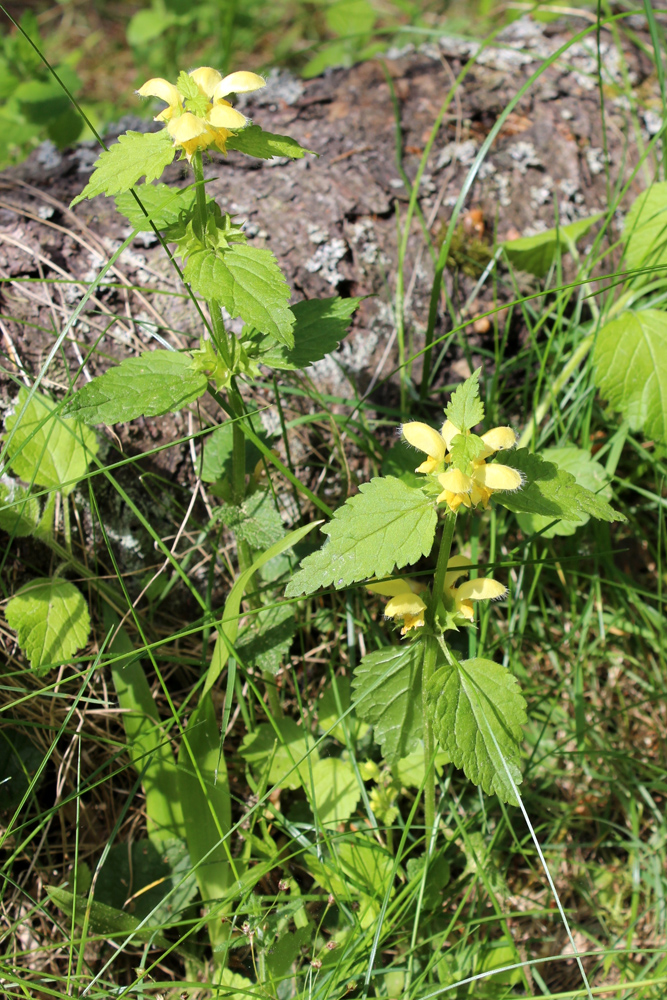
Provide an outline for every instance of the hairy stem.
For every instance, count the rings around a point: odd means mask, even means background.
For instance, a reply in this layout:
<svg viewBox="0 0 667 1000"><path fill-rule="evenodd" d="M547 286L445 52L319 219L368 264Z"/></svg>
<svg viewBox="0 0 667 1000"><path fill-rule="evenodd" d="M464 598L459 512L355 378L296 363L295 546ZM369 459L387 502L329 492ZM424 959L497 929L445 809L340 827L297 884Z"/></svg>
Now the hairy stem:
<svg viewBox="0 0 667 1000"><path fill-rule="evenodd" d="M435 768L434 764L435 740L431 718L427 708L426 691L429 683L434 673L437 656L438 644L435 636L427 636L422 677L422 701L424 756L426 773L424 799L426 842L426 852L429 852L434 837L435 809ZM447 566L450 555L457 515L449 512L444 519L430 606L428 610L428 624L435 628L438 605L442 597Z"/></svg>

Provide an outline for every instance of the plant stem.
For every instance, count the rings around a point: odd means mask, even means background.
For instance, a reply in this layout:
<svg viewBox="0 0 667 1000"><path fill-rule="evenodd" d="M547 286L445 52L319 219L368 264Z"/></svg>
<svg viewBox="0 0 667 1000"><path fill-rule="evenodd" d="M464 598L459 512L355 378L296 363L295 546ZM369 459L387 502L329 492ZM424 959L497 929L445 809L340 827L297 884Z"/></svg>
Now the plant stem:
<svg viewBox="0 0 667 1000"><path fill-rule="evenodd" d="M435 738L426 698L426 690L435 670L438 647L437 639L432 635L427 637L424 658L422 680L422 701L424 756L426 773L424 795L424 805L426 840L426 853L429 853L435 834L434 828L435 818L435 768L434 764L435 746ZM455 529L456 514L448 513L444 519L430 606L428 610L429 625L435 628L437 609L443 593L445 577Z"/></svg>
<svg viewBox="0 0 667 1000"><path fill-rule="evenodd" d="M591 334L584 338L558 377L553 380L543 400L538 406L526 426L517 443L518 448L526 447L551 406L556 400L557 395L562 389L570 378L580 367L594 343L594 336Z"/></svg>

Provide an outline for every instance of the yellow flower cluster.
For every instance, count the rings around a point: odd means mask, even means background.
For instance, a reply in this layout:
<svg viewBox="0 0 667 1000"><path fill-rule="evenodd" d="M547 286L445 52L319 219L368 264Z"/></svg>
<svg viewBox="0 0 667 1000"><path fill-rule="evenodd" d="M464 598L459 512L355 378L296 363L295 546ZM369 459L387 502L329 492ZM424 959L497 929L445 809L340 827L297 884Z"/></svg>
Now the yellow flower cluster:
<svg viewBox="0 0 667 1000"><path fill-rule="evenodd" d="M175 144L184 150L189 161L195 152L205 149L214 144L225 154L226 142L233 130L243 128L248 120L225 99L228 94L249 92L265 87L265 80L254 72L242 71L234 72L224 77L217 71L209 67L201 67L189 73L203 99L195 114L187 106L190 99L175 86L162 78L149 79L137 92L138 96L157 97L168 105L154 120L167 122L167 129Z"/></svg>
<svg viewBox="0 0 667 1000"><path fill-rule="evenodd" d="M519 489L522 483L521 475L517 470L497 463L487 464L487 459L498 451L511 448L516 444L516 436L512 428L501 426L492 429L481 436L484 448L470 463L467 472L457 468L444 469L452 460L451 453L453 441L461 432L450 420L446 420L440 432L421 422L410 422L402 426L402 434L408 442L426 454L428 458L416 468L417 473L436 474L442 489L437 502L445 502L454 513L463 505L469 508L479 506L487 507L491 496L496 491L513 491Z"/></svg>
<svg viewBox="0 0 667 1000"><path fill-rule="evenodd" d="M456 584L460 577L467 574L473 562L462 554L449 559L444 584L444 597L446 606L470 621L474 621L474 611L473 602L478 601L499 599L507 593L506 587L491 577L481 578L467 581L457 587ZM412 580L402 578L396 580L371 584L367 589L373 593L391 598L385 609L385 617L403 619L402 636L412 629L424 626L425 622L424 615L427 605L419 595L426 589L426 585Z"/></svg>

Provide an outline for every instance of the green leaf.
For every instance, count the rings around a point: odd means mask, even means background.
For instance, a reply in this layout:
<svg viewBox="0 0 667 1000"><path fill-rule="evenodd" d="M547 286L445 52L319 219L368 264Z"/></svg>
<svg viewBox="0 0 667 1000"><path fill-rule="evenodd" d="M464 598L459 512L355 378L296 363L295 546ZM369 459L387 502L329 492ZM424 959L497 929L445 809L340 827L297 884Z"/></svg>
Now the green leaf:
<svg viewBox="0 0 667 1000"><path fill-rule="evenodd" d="M12 470L25 481L46 487L59 489L66 495L70 493L86 473L89 463L97 453L99 446L96 434L77 420L73 422L63 420L61 415L53 412L57 404L44 395L34 394L24 411L29 390L20 388L14 411L6 420L7 430L11 432L8 450Z"/></svg>
<svg viewBox="0 0 667 1000"><path fill-rule="evenodd" d="M511 263L520 270L526 271L538 277L545 277L558 252L565 252L588 232L593 225L602 217L602 212L592 216L558 228L551 229L535 235L505 242L502 245L507 256Z"/></svg>
<svg viewBox="0 0 667 1000"><path fill-rule="evenodd" d="M603 466L592 458L590 452L573 446L547 449L540 454L542 458L555 464L562 470L572 474L579 485L595 493L597 496L608 500L612 496L608 478ZM589 521L590 514L582 512L578 517L560 520L553 524L553 517L531 514L519 514L517 519L524 533L529 535L540 532L542 538L551 538L557 535L566 536L574 534L577 529Z"/></svg>
<svg viewBox="0 0 667 1000"><path fill-rule="evenodd" d="M168 734L161 724L155 701L140 661L136 655L131 640L122 627L117 633L109 651L116 659L110 665L111 674L122 715L129 753L141 780L146 800L147 833L160 851L167 843L177 840L184 841L186 836L183 812L179 798L174 793L177 783L178 773ZM116 628L119 619L105 607L104 622L108 632Z"/></svg>
<svg viewBox="0 0 667 1000"><path fill-rule="evenodd" d="M138 11L130 19L126 29L126 36L128 44L133 47L143 46L155 40L177 21L177 15L159 8L153 3L150 8Z"/></svg>
<svg viewBox="0 0 667 1000"><path fill-rule="evenodd" d="M455 390L445 411L447 417L455 427L464 433L482 421L484 417L484 406L479 397L479 375L482 368L479 368Z"/></svg>
<svg viewBox="0 0 667 1000"><path fill-rule="evenodd" d="M667 442L667 315L662 311L648 309L637 312L628 310L619 318L608 323L599 331L593 354L594 378L602 396L627 420L632 430L642 430L647 437Z"/></svg>
<svg viewBox="0 0 667 1000"><path fill-rule="evenodd" d="M602 497L577 484L575 476L525 449L520 449L514 452L503 452L503 463L520 471L525 478L523 486L515 492L500 492L493 495L493 501L517 513L539 514L553 519L580 520L585 514L606 521L626 521L625 516L611 507Z"/></svg>
<svg viewBox="0 0 667 1000"><path fill-rule="evenodd" d="M150 923L155 925L161 922L171 925L180 919L181 913L197 892L197 884L194 874L186 875L191 866L185 843L177 841L167 842L160 851L152 840L135 840L130 843L120 843L112 847L97 875L95 887L95 899L100 903L128 913L140 920L150 917Z"/></svg>
<svg viewBox="0 0 667 1000"><path fill-rule="evenodd" d="M310 927L302 927L293 932L286 932L274 943L267 949L266 961L269 972L272 977L279 979L287 977L293 964L299 956L303 947L307 947L310 943L312 938L312 931Z"/></svg>
<svg viewBox="0 0 667 1000"><path fill-rule="evenodd" d="M247 542L253 550L264 550L285 536L285 531L281 517L276 510L272 492L260 490L250 496L239 506L228 504L215 510L215 516L234 532L237 540Z"/></svg>
<svg viewBox="0 0 667 1000"><path fill-rule="evenodd" d="M4 476L0 478L0 529L16 537L23 537L31 535L39 525L40 511L39 504L36 498L31 496L28 491L10 477Z"/></svg>
<svg viewBox="0 0 667 1000"><path fill-rule="evenodd" d="M422 898L422 905L427 909L434 909L442 906L443 891L450 879L450 865L446 858L436 857L428 860L428 867L424 885L424 892ZM427 857L423 856L410 858L407 862L406 869L408 879L412 882L421 882L424 878L424 868L427 862ZM420 887L415 887L418 893Z"/></svg>
<svg viewBox="0 0 667 1000"><path fill-rule="evenodd" d="M350 763L344 759L328 757L318 761L313 767L314 802L312 801L309 782L304 786L311 802L311 807L321 825L336 825L346 822L355 811L361 796L358 780Z"/></svg>
<svg viewBox="0 0 667 1000"><path fill-rule="evenodd" d="M207 389L208 382L205 374L194 369L190 355L167 350L155 350L142 353L139 358L129 358L80 388L73 396L63 412L68 416L76 414L89 424L126 422L140 416L155 416L178 411L201 396Z"/></svg>
<svg viewBox="0 0 667 1000"><path fill-rule="evenodd" d="M425 763L423 741L419 741L419 748L396 762L392 767L392 773L401 786L419 789L424 785L425 777ZM435 758L435 767L437 774L441 773L444 765L450 761L445 752L437 751Z"/></svg>
<svg viewBox="0 0 667 1000"><path fill-rule="evenodd" d="M39 578L28 583L19 590L6 606L5 616L10 627L18 632L18 644L30 660L32 667L38 675L44 674L52 667L66 661L87 642L90 631L90 619L86 603L80 591L72 584L60 578Z"/></svg>
<svg viewBox="0 0 667 1000"><path fill-rule="evenodd" d="M292 720L288 718L274 720L276 729L270 723L261 723L256 729L245 736L239 752L255 773L260 784L266 781L268 788L277 785L284 788L293 789L310 786L310 767L315 767L319 760L319 754L315 748L313 738Z"/></svg>
<svg viewBox="0 0 667 1000"><path fill-rule="evenodd" d="M281 604L260 611L253 616L250 624L240 637L236 645L240 657L246 667L253 667L260 671L274 675L278 672L284 658L289 652L296 629L296 622L293 605Z"/></svg>
<svg viewBox="0 0 667 1000"><path fill-rule="evenodd" d="M336 349L347 333L350 320L363 297L343 299L339 297L324 299L304 300L291 307L296 320L293 333L295 346L291 349L278 345L274 345L259 354L257 360L269 367L290 370L303 369L324 357Z"/></svg>
<svg viewBox="0 0 667 1000"><path fill-rule="evenodd" d="M343 713L347 712L351 704L351 685L349 677L340 677L334 678L334 684L327 685L320 697L317 704L319 727L341 743L346 744L345 729L353 744L362 739L370 728L366 723L357 718L354 712L348 713L343 721L339 721Z"/></svg>
<svg viewBox="0 0 667 1000"><path fill-rule="evenodd" d="M288 157L292 159L300 159L307 153L317 155L314 151L304 148L295 140L288 136L266 132L257 125L251 125L229 137L226 141L227 150L235 150L257 158L266 159L271 159L275 157Z"/></svg>
<svg viewBox="0 0 667 1000"><path fill-rule="evenodd" d="M71 203L70 208L82 201L103 193L108 196L117 195L128 191L145 175L146 183L157 180L174 157L177 151L166 128L157 132L143 133L130 131L120 136L118 142L112 145L110 149L101 153L88 183L83 190Z"/></svg>
<svg viewBox="0 0 667 1000"><path fill-rule="evenodd" d="M517 800L503 763L504 758L515 785L522 781L517 764L523 737L522 726L526 721L525 702L516 679L505 667L490 660L475 658L458 663L445 665L435 672L426 690L427 710L432 716L436 738L455 766L463 769L467 777L489 794L497 794L502 801L516 804Z"/></svg>
<svg viewBox="0 0 667 1000"><path fill-rule="evenodd" d="M290 349L294 346L293 328L294 315L289 307L290 289L271 250L233 243L226 249L204 249L193 252L188 258L182 274L194 291L206 299L219 301L232 317L240 316L248 325L274 337Z"/></svg>
<svg viewBox="0 0 667 1000"><path fill-rule="evenodd" d="M421 641L379 649L365 655L355 669L353 683L353 690L358 716L374 727L374 739L381 746L383 758L391 766L417 749L423 736L422 713L422 667L424 647Z"/></svg>
<svg viewBox="0 0 667 1000"><path fill-rule="evenodd" d="M352 35L364 35L369 33L375 24L378 15L369 0L336 0L326 8L325 16L326 22L331 31L338 35L346 37Z"/></svg>
<svg viewBox="0 0 667 1000"><path fill-rule="evenodd" d="M138 231L152 231L151 221L158 230L174 225L180 221L183 214L188 215L191 211L196 199L196 193L194 187L183 189L176 189L164 184L144 184L136 187L136 193L145 211L139 205L132 193L126 192L117 196L115 200L117 209L128 221L131 227Z"/></svg>
<svg viewBox="0 0 667 1000"><path fill-rule="evenodd" d="M197 708L191 716L179 750L177 787L174 791L179 797L185 821L187 846L203 901L207 904L224 897L232 882L231 847L229 836L231 825L231 799L224 752L211 695L201 698ZM208 921L209 936L213 945L225 943L229 935L229 927L220 921L220 916L230 911L229 904Z"/></svg>
<svg viewBox="0 0 667 1000"><path fill-rule="evenodd" d="M450 452L453 466L467 474L469 469L470 463L484 453L486 447L481 438L473 434L460 434L455 436L451 444Z"/></svg>
<svg viewBox="0 0 667 1000"><path fill-rule="evenodd" d="M128 937L151 944L162 949L172 947L160 930L145 926L139 927L140 920L125 912L94 900L90 905L89 932L104 938L120 939ZM47 886L46 890L50 900L67 915L74 918L77 925L83 924L89 904L88 898L81 896L75 896L64 888Z"/></svg>
<svg viewBox="0 0 667 1000"><path fill-rule="evenodd" d="M625 260L629 268L657 267L667 265L667 182L656 182L636 198L626 216L623 231L622 238L625 243Z"/></svg>
<svg viewBox="0 0 667 1000"><path fill-rule="evenodd" d="M202 694L203 698L209 692L227 663L232 646L238 634L241 603L246 586L252 579L255 573L277 556L300 541L316 525L314 523L294 530L255 559L251 566L238 577L225 602L222 622L218 625L219 634L207 674Z"/></svg>
<svg viewBox="0 0 667 1000"><path fill-rule="evenodd" d="M384 577L430 553L434 539L437 517L434 502L420 489L414 488L394 477L374 479L361 485L359 494L349 499L336 511L332 520L321 529L330 538L323 548L304 559L301 568L288 585L286 595L291 597L309 593L332 584L338 589L357 581L375 576Z"/></svg>

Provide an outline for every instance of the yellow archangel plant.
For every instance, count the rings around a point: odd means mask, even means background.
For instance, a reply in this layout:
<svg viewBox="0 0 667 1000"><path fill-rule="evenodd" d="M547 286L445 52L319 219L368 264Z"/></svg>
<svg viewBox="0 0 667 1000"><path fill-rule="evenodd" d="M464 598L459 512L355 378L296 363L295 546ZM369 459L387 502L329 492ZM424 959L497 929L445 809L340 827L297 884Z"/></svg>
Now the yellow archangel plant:
<svg viewBox="0 0 667 1000"><path fill-rule="evenodd" d="M456 555L448 560L444 583L444 602L448 610L460 615L469 622L474 621L474 611L473 602L500 599L507 593L507 587L490 577L479 578L456 585L461 576L467 575L473 563L466 556ZM392 581L373 583L367 587L370 592L391 598L385 609L385 617L403 620L402 636L412 629L424 626L427 605L420 595L427 589L425 584L409 579L402 578Z"/></svg>
<svg viewBox="0 0 667 1000"><path fill-rule="evenodd" d="M226 141L234 130L243 129L248 120L225 99L229 94L255 91L265 86L266 82L260 75L247 71L237 71L224 77L216 70L210 67L200 67L188 73L182 72L175 85L162 78L152 78L140 87L136 94L145 97L157 97L168 105L153 120L166 122L168 131L176 146L182 147L189 161L194 153L215 144L221 152L226 153Z"/></svg>
<svg viewBox="0 0 667 1000"><path fill-rule="evenodd" d="M481 506L486 509L493 493L497 491L514 491L522 486L522 476L517 470L498 463L487 464L487 460L498 451L512 448L516 443L516 435L510 427L502 426L496 427L477 438L470 435L469 431L462 432L447 418L439 432L423 422L408 422L401 427L405 439L429 457L416 468L417 472L436 476L442 489L437 502L446 502L450 510L455 512L463 505L469 508ZM466 449L466 438L479 442L476 447ZM460 444L461 460L455 453Z"/></svg>

